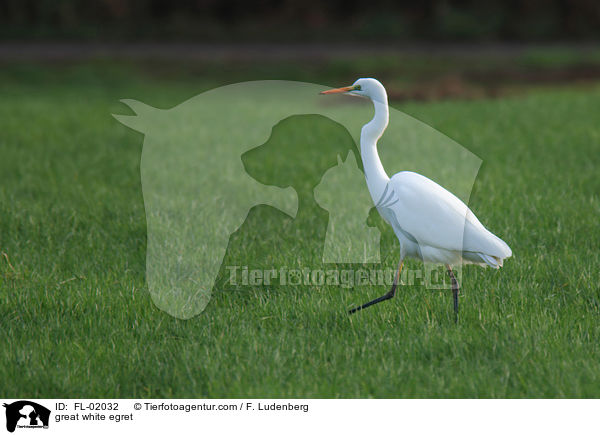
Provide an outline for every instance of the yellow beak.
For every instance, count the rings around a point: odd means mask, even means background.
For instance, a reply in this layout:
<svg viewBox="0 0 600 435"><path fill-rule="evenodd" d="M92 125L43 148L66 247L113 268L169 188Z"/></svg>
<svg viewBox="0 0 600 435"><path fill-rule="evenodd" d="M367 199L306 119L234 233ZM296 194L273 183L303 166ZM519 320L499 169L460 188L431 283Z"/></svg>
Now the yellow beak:
<svg viewBox="0 0 600 435"><path fill-rule="evenodd" d="M356 86L346 86L348 87L343 87L335 89L328 90L320 92L320 95L334 94L338 93L342 93L349 92L356 89Z"/></svg>

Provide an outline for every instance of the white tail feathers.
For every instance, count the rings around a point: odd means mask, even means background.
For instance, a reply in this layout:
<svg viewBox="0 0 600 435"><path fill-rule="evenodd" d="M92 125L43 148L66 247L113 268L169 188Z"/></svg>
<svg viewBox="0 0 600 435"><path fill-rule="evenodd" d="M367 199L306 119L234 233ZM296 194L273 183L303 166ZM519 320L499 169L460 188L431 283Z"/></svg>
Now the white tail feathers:
<svg viewBox="0 0 600 435"><path fill-rule="evenodd" d="M498 269L503 266L503 258L495 257L497 256L492 256L481 253L479 253L479 255L487 265L496 269Z"/></svg>

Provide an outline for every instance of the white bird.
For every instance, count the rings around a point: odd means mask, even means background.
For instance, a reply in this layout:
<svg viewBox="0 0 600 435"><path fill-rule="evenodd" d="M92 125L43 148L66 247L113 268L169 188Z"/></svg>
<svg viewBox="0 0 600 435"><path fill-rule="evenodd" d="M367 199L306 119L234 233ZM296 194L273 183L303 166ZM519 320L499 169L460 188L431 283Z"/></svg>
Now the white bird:
<svg viewBox="0 0 600 435"><path fill-rule="evenodd" d="M505 242L486 229L468 207L456 196L425 176L410 171L402 171L389 178L384 169L377 152L377 142L386 129L389 119L389 110L386 90L380 82L372 78L360 78L351 86L324 91L320 94L348 93L369 98L374 103L375 113L373 119L362 128L360 140L361 154L368 189L377 209L385 221L390 224L400 243L400 260L391 290L386 294L350 311L352 313L377 303L394 297L400 274L405 257L414 257L425 262L445 264L452 283L455 319L458 320L458 296L459 286L452 270L453 265L468 263L497 268L501 267L504 260L512 255L511 249Z"/></svg>

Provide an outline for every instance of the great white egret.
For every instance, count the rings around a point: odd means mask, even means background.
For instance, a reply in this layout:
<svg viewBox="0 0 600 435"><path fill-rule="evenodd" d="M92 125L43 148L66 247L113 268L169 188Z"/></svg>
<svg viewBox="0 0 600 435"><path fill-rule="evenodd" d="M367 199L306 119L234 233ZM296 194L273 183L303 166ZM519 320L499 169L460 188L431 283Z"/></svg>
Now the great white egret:
<svg viewBox="0 0 600 435"><path fill-rule="evenodd" d="M351 86L324 91L320 94L348 93L369 98L373 102L375 110L374 118L361 129L360 146L365 176L370 194L377 209L385 221L391 225L400 243L400 257L398 267L391 290L386 294L350 311L352 313L394 297L400 274L405 257L415 257L425 262L445 264L452 284L455 319L458 320L458 298L459 286L452 270L453 265L468 263L500 268L504 260L513 254L505 242L486 229L468 207L457 197L430 179L415 172L402 171L389 178L384 169L377 152L377 142L386 129L389 119L389 110L386 90L378 80L371 78L360 78Z"/></svg>

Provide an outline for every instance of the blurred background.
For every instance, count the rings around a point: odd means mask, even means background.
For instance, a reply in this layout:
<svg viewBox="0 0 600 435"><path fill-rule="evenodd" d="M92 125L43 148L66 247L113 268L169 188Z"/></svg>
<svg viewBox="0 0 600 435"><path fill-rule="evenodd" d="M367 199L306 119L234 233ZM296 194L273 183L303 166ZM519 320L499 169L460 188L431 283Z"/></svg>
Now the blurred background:
<svg viewBox="0 0 600 435"><path fill-rule="evenodd" d="M4 0L0 6L0 34L3 38L32 40L53 39L99 41L144 40L196 41L257 41L266 42L327 41L359 42L363 41L396 43L402 41L582 41L600 37L600 4L593 0L456 1L436 0L417 2L397 2L386 0L363 2L353 0L324 2L314 0L294 1L265 0L252 2L236 0L190 0L174 2L166 0L40 0L36 1Z"/></svg>
<svg viewBox="0 0 600 435"><path fill-rule="evenodd" d="M207 87L243 80L260 79L283 79L302 80L337 85L364 75L375 75L387 84L392 100L419 100L492 97L518 91L524 87L584 83L600 79L600 55L597 49L600 36L600 3L592 0L460 1L437 0L407 3L378 0L368 2L346 1L259 1L255 2L204 0L172 2L164 0L41 0L37 1L3 0L0 4L0 60L7 76L18 63L17 76L28 75L21 67L34 62L55 69L95 62L94 71L116 74L114 67L134 69L145 77L202 78Z"/></svg>

